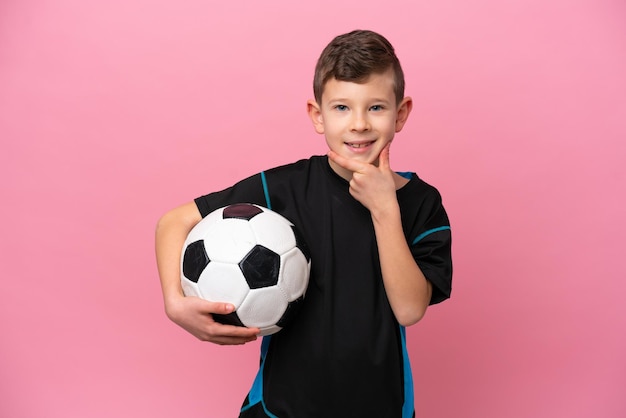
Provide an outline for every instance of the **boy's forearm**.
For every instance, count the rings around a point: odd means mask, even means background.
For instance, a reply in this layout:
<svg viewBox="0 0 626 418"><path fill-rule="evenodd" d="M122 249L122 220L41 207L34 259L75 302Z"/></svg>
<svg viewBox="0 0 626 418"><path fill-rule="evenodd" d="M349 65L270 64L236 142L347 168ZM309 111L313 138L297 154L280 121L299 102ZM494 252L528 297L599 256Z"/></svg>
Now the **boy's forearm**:
<svg viewBox="0 0 626 418"><path fill-rule="evenodd" d="M402 228L399 207L395 207L385 212L372 216L375 229L384 284L388 299L396 318L401 325L408 326L418 322L423 316L430 302L432 291L431 285L426 279L413 257L406 241Z"/></svg>
<svg viewBox="0 0 626 418"><path fill-rule="evenodd" d="M182 289L180 282L180 263L181 251L188 233L202 217L194 203L192 202L173 210L164 215L158 222L155 235L155 241L157 264L164 300L167 309L169 301L179 296L183 296Z"/></svg>

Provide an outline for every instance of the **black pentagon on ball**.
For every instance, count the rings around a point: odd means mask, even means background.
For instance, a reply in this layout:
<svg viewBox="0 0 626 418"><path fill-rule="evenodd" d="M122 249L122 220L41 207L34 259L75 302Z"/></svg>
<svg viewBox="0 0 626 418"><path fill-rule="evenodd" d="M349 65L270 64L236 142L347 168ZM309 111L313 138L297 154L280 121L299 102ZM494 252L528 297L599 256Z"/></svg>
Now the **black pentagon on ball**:
<svg viewBox="0 0 626 418"><path fill-rule="evenodd" d="M257 244L238 264L250 288L253 289L277 285L280 268L280 256L266 247Z"/></svg>
<svg viewBox="0 0 626 418"><path fill-rule="evenodd" d="M302 296L289 303L288 304L287 308L281 318L276 325L283 328L291 322L296 315L300 308L302 304L304 297Z"/></svg>
<svg viewBox="0 0 626 418"><path fill-rule="evenodd" d="M248 221L258 214L263 213L263 210L256 206L251 204L245 203L240 203L236 204L233 204L224 208L222 215L223 219L227 219L234 218L238 219L249 220Z"/></svg>
<svg viewBox="0 0 626 418"><path fill-rule="evenodd" d="M244 325L241 321L236 312L232 312L229 314L212 314L213 318L215 321L223 324L244 327Z"/></svg>
<svg viewBox="0 0 626 418"><path fill-rule="evenodd" d="M185 250L183 258L182 267L184 276L191 281L197 283L201 274L209 263L210 260L206 252L203 239L189 244Z"/></svg>
<svg viewBox="0 0 626 418"><path fill-rule="evenodd" d="M307 245L302 236L296 227L292 225L292 230L294 234L296 241L296 247L299 248L305 257L307 262L309 262L311 258L310 253L310 251Z"/></svg>

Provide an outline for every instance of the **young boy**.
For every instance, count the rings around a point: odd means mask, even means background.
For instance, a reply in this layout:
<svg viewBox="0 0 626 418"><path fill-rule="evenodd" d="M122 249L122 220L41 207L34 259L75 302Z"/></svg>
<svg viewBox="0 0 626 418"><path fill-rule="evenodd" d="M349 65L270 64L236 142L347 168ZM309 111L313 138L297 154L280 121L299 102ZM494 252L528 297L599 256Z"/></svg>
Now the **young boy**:
<svg viewBox="0 0 626 418"><path fill-rule="evenodd" d="M395 133L401 131L412 109L412 99L404 96L404 76L393 48L385 38L373 32L358 30L337 37L323 50L316 67L314 81L315 100L307 101L308 112L317 133L324 135L329 149L328 156L316 156L254 175L225 190L209 194L169 212L159 221L156 236L157 258L166 311L169 318L200 339L220 344L241 344L255 340L259 330L223 325L213 321L211 314L225 314L234 310L231 305L182 296L179 271L181 248L188 232L200 219L215 209L232 203L247 202L263 205L285 216L299 228L310 249L312 261L311 278L303 306L293 324L278 333L262 339L260 369L240 412L240 417L344 418L349 417L414 417L412 376L406 348L405 327L420 321L429 305L443 301L450 296L452 271L450 226L439 193L412 173L396 173L390 169L389 149Z"/></svg>

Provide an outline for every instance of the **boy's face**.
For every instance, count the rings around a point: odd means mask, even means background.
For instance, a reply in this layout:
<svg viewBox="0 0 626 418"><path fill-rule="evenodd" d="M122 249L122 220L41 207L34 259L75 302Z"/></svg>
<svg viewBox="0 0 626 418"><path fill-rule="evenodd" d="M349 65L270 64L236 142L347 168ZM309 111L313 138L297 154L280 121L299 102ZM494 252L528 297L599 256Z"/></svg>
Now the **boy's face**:
<svg viewBox="0 0 626 418"><path fill-rule="evenodd" d="M332 79L326 83L320 104L312 100L307 103L309 114L318 133L324 134L329 148L343 157L377 165L380 153L387 144L393 140L395 133L401 130L409 115L412 105L411 99L406 97L397 105L394 89L393 71L389 70L384 73L371 75L363 84ZM352 173L330 161L331 166L338 174L347 179L351 179Z"/></svg>

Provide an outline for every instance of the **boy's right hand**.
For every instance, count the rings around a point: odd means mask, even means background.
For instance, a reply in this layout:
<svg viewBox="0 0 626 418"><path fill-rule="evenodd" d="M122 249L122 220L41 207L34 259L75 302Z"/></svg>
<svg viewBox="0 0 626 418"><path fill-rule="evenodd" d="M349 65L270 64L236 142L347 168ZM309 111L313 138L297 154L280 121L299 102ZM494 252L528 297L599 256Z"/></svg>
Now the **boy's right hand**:
<svg viewBox="0 0 626 418"><path fill-rule="evenodd" d="M260 330L257 328L248 328L222 324L217 322L213 319L212 314L228 314L233 312L234 308L231 304L219 302L211 302L195 297L187 297L181 296L169 301L166 305L166 313L171 320L202 341L206 341L221 345L241 345L256 340Z"/></svg>

